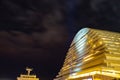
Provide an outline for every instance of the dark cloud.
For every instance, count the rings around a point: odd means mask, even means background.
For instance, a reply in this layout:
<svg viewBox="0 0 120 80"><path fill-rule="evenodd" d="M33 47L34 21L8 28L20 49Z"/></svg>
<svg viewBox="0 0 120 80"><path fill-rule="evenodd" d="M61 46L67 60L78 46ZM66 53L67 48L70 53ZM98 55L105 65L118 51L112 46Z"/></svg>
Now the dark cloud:
<svg viewBox="0 0 120 80"><path fill-rule="evenodd" d="M4 78L0 78L0 80L12 80L14 79Z"/></svg>
<svg viewBox="0 0 120 80"><path fill-rule="evenodd" d="M1 53L0 58L1 67L0 68L2 69L0 75L4 77L11 77L16 78L21 71L21 74L23 70L26 66L30 66L36 69L38 76L44 79L47 77L49 77L46 79L49 79L53 77L53 74L55 77L55 72L59 71L56 69L58 69L57 65L61 64L63 62L58 62L62 60L63 60L64 57L62 56L65 52L66 49L62 46L65 46L65 43L67 39L67 34L68 34L64 24L64 15L57 1L51 0L52 1L46 0L35 0L37 1L32 0L26 1L28 0L18 0L20 1L12 0L2 0L1 2L0 9L1 13L0 14L0 53ZM55 69L54 67L56 66L57 68ZM7 69L8 67L9 65L9 69Z"/></svg>
<svg viewBox="0 0 120 80"><path fill-rule="evenodd" d="M78 30L79 28L79 26L84 27L90 27L102 29L113 31L115 31L119 32L120 27L119 26L120 17L119 12L120 14L119 8L119 6L120 8L119 3L120 5L119 0L114 1L114 0L89 0L84 1L82 0L81 5L77 6L76 12L75 10L74 13L75 14L77 15L74 15L74 18L76 26L78 26Z"/></svg>
<svg viewBox="0 0 120 80"><path fill-rule="evenodd" d="M14 78L18 76L17 74L24 72L23 68L27 67L25 66L30 66L34 68L39 77L44 80L52 80L52 78L56 75L60 68L64 60L65 56L65 55L74 36L77 32L79 30L84 27L89 27L108 30L120 32L120 13L119 9L120 7L120 1L118 0L65 0L33 0L1 0L0 3L0 55L0 64L1 62L0 68L0 72L1 70L0 76L7 77L12 77ZM8 68L9 65L9 70Z"/></svg>

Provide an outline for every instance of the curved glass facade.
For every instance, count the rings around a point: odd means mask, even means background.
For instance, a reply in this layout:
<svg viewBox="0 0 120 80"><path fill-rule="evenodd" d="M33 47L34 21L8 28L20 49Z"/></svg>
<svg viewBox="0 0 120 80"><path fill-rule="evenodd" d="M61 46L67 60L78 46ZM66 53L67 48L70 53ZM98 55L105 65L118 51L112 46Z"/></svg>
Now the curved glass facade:
<svg viewBox="0 0 120 80"><path fill-rule="evenodd" d="M112 80L116 78L120 78L120 33L113 32L101 30L94 29L88 28L83 28L77 33L72 42L66 56L63 66L58 74L54 80L105 80Z"/></svg>

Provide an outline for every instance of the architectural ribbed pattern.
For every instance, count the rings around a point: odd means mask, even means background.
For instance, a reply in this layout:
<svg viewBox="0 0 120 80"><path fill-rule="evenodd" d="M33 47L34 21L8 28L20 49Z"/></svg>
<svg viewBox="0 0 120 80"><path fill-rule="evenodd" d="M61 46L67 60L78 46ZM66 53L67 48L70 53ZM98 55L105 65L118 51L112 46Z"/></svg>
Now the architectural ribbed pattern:
<svg viewBox="0 0 120 80"><path fill-rule="evenodd" d="M118 33L107 31L94 29L88 28L83 28L78 32L72 42L65 59L63 66L60 71L58 75L56 76L55 80L84 80L84 78L89 78L89 76L92 80L102 80L106 79L107 80L111 80L115 78L120 78L120 33ZM102 78L99 77L102 75ZM94 75L94 79L93 79L93 75ZM108 77L105 77L106 76Z"/></svg>

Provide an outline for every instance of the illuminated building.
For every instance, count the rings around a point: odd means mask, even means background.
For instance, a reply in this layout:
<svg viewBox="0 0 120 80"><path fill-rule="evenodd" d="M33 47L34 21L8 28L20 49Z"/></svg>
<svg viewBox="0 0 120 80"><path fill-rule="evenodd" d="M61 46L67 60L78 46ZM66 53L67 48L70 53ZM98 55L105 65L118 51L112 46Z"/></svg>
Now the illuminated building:
<svg viewBox="0 0 120 80"><path fill-rule="evenodd" d="M72 42L66 56L63 66L58 74L54 80L116 80L120 79L120 33L107 31L94 29L88 28L83 28L77 33Z"/></svg>
<svg viewBox="0 0 120 80"><path fill-rule="evenodd" d="M39 80L39 78L36 78L36 75L32 75L29 73L33 70L30 68L26 68L26 69L28 73L26 74L21 74L20 77L17 77L17 80Z"/></svg>

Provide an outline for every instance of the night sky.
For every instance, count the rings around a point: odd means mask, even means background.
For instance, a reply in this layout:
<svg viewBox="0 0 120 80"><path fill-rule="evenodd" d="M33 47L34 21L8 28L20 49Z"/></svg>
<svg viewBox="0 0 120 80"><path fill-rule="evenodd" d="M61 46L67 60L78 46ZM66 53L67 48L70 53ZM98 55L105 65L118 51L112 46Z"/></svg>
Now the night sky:
<svg viewBox="0 0 120 80"><path fill-rule="evenodd" d="M118 32L120 32L120 0L0 0L0 80L16 80L16 77L20 75L22 73L26 73L25 70L26 67L30 67L34 68L32 73L38 75L36 76L40 78L40 80L53 80L59 71L62 66L63 63L68 49L76 33L82 28L87 27L106 30Z"/></svg>

